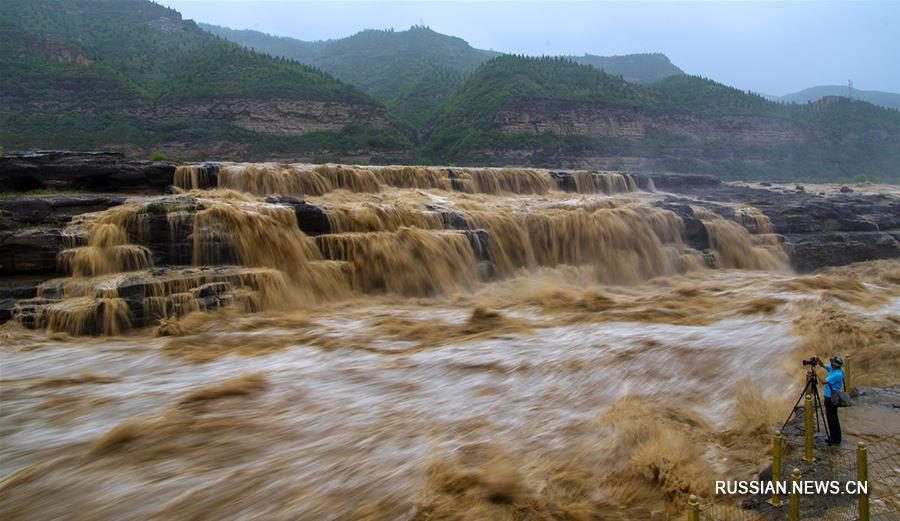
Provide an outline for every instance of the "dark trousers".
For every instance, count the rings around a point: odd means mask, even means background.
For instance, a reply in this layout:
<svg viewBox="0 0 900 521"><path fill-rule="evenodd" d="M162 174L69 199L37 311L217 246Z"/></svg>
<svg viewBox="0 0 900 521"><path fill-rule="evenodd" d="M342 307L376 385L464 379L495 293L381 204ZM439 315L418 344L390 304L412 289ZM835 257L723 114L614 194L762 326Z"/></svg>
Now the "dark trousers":
<svg viewBox="0 0 900 521"><path fill-rule="evenodd" d="M840 444L842 437L841 428L838 416L838 407L831 402L831 397L824 397L824 404L828 429L830 435L829 442L835 444Z"/></svg>

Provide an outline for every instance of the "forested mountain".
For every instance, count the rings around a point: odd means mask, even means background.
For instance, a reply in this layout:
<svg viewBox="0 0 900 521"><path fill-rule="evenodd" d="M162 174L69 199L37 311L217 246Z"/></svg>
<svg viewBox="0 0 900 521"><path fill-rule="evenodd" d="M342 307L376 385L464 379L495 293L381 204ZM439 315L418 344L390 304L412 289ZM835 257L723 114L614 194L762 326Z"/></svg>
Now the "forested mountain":
<svg viewBox="0 0 900 521"><path fill-rule="evenodd" d="M238 31L222 27L201 24L202 28L231 41L264 53L290 58L316 67L363 90L380 100L399 118L414 127L419 127L431 118L440 101L456 91L470 73L482 63L498 53L473 48L462 39L441 34L423 26L414 26L405 31L381 30L365 30L347 38L318 42L310 42L273 36L254 31Z"/></svg>
<svg viewBox="0 0 900 521"><path fill-rule="evenodd" d="M806 106L778 103L697 76L677 75L644 87L563 58L532 58L506 55L491 60L477 70L448 103L419 155L426 161L473 164L521 163L590 168L623 168L714 173L726 178L791 179L846 179L856 177L900 181L900 112L838 98Z"/></svg>
<svg viewBox="0 0 900 521"><path fill-rule="evenodd" d="M841 96L846 97L850 94L847 86L832 85L811 87L798 92L782 96L781 100L794 103L805 103L819 100L825 96ZM884 107L900 110L900 93L854 89L852 98Z"/></svg>
<svg viewBox="0 0 900 521"><path fill-rule="evenodd" d="M318 41L304 41L293 38L273 35L253 30L240 30L199 22L198 26L204 30L225 39L264 54L287 58L308 65L312 65L323 49L327 47L334 40Z"/></svg>
<svg viewBox="0 0 900 521"><path fill-rule="evenodd" d="M299 157L340 157L353 150L377 149L376 154L408 149L409 143L392 125L383 106L364 93L316 69L290 61L263 56L205 32L173 10L146 0L4 0L0 5L0 37L5 51L0 54L0 104L4 113L0 142L8 148L116 148L144 155L157 148L185 157L199 158L211 153L233 157L243 153L293 154Z"/></svg>
<svg viewBox="0 0 900 521"><path fill-rule="evenodd" d="M595 67L613 75L620 76L626 81L634 83L647 84L662 80L670 76L684 74L683 70L672 64L668 57L660 53L646 53L615 56L600 56L588 54L581 56L574 56L568 57L578 63Z"/></svg>
<svg viewBox="0 0 900 521"><path fill-rule="evenodd" d="M212 25L200 24L203 29L241 45L270 55L287 57L319 68L357 87L381 100L394 114L415 128L421 128L439 111L441 102L456 91L479 65L501 53L473 48L462 39L438 33L426 27L414 26L407 31L367 30L343 39L311 42L270 35L256 31L231 29ZM633 83L651 83L683 72L660 53L603 57L587 54L569 59L597 68Z"/></svg>
<svg viewBox="0 0 900 521"><path fill-rule="evenodd" d="M145 157L155 150L180 159L223 159L519 165L712 173L728 178L820 180L876 179L900 182L900 112L835 96L807 104L776 102L700 77L683 74L662 55L562 58L501 55L472 48L465 41L416 26L407 31L364 31L346 39L310 43L253 32L210 28L241 45L205 31L175 11L146 0L6 0L0 4L0 141L6 150L30 148L113 149ZM254 46L264 54L241 47Z"/></svg>

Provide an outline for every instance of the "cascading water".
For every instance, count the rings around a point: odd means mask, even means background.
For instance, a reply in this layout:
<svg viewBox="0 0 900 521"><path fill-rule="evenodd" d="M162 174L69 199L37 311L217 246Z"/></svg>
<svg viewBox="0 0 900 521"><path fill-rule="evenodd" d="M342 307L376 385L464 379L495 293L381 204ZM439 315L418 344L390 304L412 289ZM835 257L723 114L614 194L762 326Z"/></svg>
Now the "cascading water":
<svg viewBox="0 0 900 521"><path fill-rule="evenodd" d="M791 275L780 239L767 217L751 206L673 209L650 181L619 173L528 169L209 163L178 168L175 195L134 197L120 207L79 217L65 229L60 265L68 276L44 282L36 298L21 301L14 321L0 327L5 400L15 428L0 432L9 449L0 460L0 518L59 519L74 511L91 519L542 519L611 517L638 520L679 516L687 493L706 493L713 479L752 477L766 464L770 424L782 417L800 373L785 370L784 360L808 344L823 350L848 349L861 366L888 366L898 338L889 314L899 294L896 262L811 278ZM748 366L766 378L766 389L754 390L739 378ZM818 328L825 315L841 327ZM45 498L63 498L66 510Z"/></svg>
<svg viewBox="0 0 900 521"><path fill-rule="evenodd" d="M761 270L789 270L789 260L776 236L771 234L771 224L767 218L754 209L750 210L745 208L735 213L739 222L728 220L717 214L701 208L695 208L694 213L701 219L709 234L711 246L719 266L726 268ZM738 224L742 221L750 223L764 235L752 236L744 225Z"/></svg>
<svg viewBox="0 0 900 521"><path fill-rule="evenodd" d="M139 239L147 234L145 214L138 211L131 205L110 209L99 216L85 214L77 217L63 235L64 243L69 247L61 252L60 259L63 270L75 277L91 276L143 269L152 265L149 252L145 247L129 243L129 230ZM79 244L81 240L85 240L86 244Z"/></svg>
<svg viewBox="0 0 900 521"><path fill-rule="evenodd" d="M590 267L592 280L603 284L635 284L649 279L705 268L704 254L684 244L684 222L673 212L656 207L637 191L637 182L630 174L574 172L569 175L579 199L574 201L558 190L560 175L537 169L490 168L364 167L339 165L223 164L214 169L201 165L179 167L173 181L183 187L200 187L214 177L219 189L131 202L98 214L87 214L72 222L66 237L71 246L60 254L61 263L75 280L149 269L153 256L166 258L168 265L241 266L276 270L280 277L256 281L254 299L241 299L252 309L274 309L346 298L355 293L389 293L404 296L435 296L474 288L479 280L510 277L518 271L565 265ZM711 253L719 267L754 269L786 269L786 258L777 240L766 241L772 225L752 207L738 210L735 223L699 207L694 211L708 229ZM131 322L129 307L119 302L114 288L101 292L64 293L62 302L47 305L47 326L78 334L97 330L78 324L108 314L111 325L101 332L118 332ZM204 308L194 295L205 282L199 281L185 291L146 294L140 324ZM299 200L261 200L257 194L271 193L304 194L326 216L327 230L314 238L303 232L307 219L291 204L308 204ZM163 223L169 228L164 252L151 230Z"/></svg>
<svg viewBox="0 0 900 521"><path fill-rule="evenodd" d="M362 193L376 193L388 188L407 188L430 189L478 194L545 194L558 188L558 175L548 170L528 168L476 168L454 167L324 165L264 163L212 163L207 165L193 165L181 166L176 169L173 185L183 189L212 188L232 189L257 195L277 194L303 196L319 196L335 190L346 190ZM637 181L633 175L614 172L590 173L586 171L572 171L563 176L572 179L571 190L583 194L614 194L638 191Z"/></svg>

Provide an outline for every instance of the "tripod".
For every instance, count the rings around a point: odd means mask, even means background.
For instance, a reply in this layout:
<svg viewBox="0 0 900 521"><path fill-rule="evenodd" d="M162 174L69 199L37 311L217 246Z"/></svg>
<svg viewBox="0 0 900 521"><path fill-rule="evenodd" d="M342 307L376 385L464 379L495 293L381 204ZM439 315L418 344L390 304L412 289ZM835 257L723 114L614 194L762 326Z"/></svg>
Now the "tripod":
<svg viewBox="0 0 900 521"><path fill-rule="evenodd" d="M820 418L821 420L821 427L824 427L826 436L830 438L830 436L824 410L818 391L818 380L814 368L810 368L807 372L806 384L792 410L788 417L785 421L781 428L782 432L790 420L797 412L800 402L804 400L806 394L811 393L814 404L814 415L816 422L816 432L820 432Z"/></svg>

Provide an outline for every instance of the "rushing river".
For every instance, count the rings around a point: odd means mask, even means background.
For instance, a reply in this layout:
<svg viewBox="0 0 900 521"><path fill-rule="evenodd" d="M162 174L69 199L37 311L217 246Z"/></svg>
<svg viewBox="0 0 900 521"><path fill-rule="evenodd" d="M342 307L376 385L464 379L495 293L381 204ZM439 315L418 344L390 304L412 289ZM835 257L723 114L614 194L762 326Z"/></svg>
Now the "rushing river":
<svg viewBox="0 0 900 521"><path fill-rule="evenodd" d="M763 216L746 207L737 212L754 223L755 235L737 222L697 210L710 235L712 262L685 244L683 224L673 213L650 206L660 195L636 191L632 180L616 178L591 194L550 192L538 175L509 195L502 175L491 184L474 174L472 193L454 193L439 185L351 192L282 184L279 188L328 209L332 233L312 238L298 229L292 210L260 198L241 180L247 167L217 181L233 191L191 191L199 204L187 210L177 197L143 199L72 222L72 247L61 255L72 276L61 283L61 299L37 314L35 330L13 321L0 327L3 404L0 416L0 516L4 519L665 519L681 511L687 493L709 493L716 478L749 478L765 465L771 426L785 415L802 379L801 357L850 353L864 385L896 383L897 316L900 311L900 262L865 263L810 277L793 275ZM173 230L190 220L195 265L230 255L251 269L220 310L200 309L203 281L154 273L152 253L137 240L149 204L163 204ZM145 328L128 329L135 312L120 289L123 276L144 278L144 312L165 315ZM449 232L441 215L420 210L425 204L450 208L475 229L488 230L487 254L471 235ZM196 188L201 174L183 169L182 188Z"/></svg>

